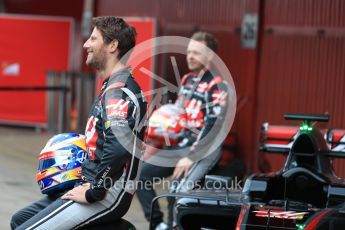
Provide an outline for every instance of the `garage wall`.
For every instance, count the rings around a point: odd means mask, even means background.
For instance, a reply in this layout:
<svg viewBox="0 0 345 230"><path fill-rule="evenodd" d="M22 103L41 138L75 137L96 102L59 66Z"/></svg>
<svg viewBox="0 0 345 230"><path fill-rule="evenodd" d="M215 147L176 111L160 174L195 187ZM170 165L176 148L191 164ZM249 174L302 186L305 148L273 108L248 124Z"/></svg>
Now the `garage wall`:
<svg viewBox="0 0 345 230"><path fill-rule="evenodd" d="M345 92L345 67L344 63L345 57L345 2L336 0L327 1L317 0L302 1L296 0L265 0L262 40L262 49L260 55L258 87L257 118L256 130L260 130L258 125L265 121L276 124L290 124L299 125L299 122L288 122L283 120L283 113L288 112L325 114L329 112L330 118L329 124L318 124L323 128L345 128L345 104L344 100ZM280 168L283 162L283 158L270 156L270 160L274 169ZM339 175L345 176L345 161L336 161L336 169Z"/></svg>
<svg viewBox="0 0 345 230"><path fill-rule="evenodd" d="M238 134L238 153L243 157L250 171L258 171L257 163L260 155L257 151L258 135L260 124L265 121L275 124L299 124L283 121L283 114L287 112L321 113L328 112L331 117L330 123L320 127L345 128L344 82L345 74L344 60L345 50L345 1L341 0L198 0L125 0L97 0L95 6L95 15L140 16L157 17L159 35L178 35L189 36L195 31L200 29L209 31L215 34L220 43L219 54L232 72L236 88L240 107L236 116L233 130ZM26 13L73 16L79 21L81 17L83 0L68 1L64 0L56 3L47 3L43 0L5 0L5 7L8 13ZM244 13L255 13L259 15L260 28L258 46L254 49L243 49L240 45L240 29ZM164 57L157 61L158 73L165 74L167 79L173 81L171 72ZM274 169L278 169L284 160L270 155L269 159ZM335 164L339 175L345 176L345 166L343 160L337 160ZM177 60L183 66L184 58L182 57ZM187 71L185 65L181 72Z"/></svg>

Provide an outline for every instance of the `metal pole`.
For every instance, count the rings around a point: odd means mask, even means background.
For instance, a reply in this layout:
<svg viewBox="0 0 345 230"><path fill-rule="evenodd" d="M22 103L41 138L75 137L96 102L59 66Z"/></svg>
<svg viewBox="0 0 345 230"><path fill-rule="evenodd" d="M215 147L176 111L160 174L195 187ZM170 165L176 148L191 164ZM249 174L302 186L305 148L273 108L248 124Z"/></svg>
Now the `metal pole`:
<svg viewBox="0 0 345 230"><path fill-rule="evenodd" d="M58 133L62 133L63 131L63 126L65 110L65 96L66 90L64 89L65 90L61 90L59 94L58 105L58 119L57 123L58 127ZM61 73L60 78L60 86L65 86L66 84L66 73Z"/></svg>
<svg viewBox="0 0 345 230"><path fill-rule="evenodd" d="M82 29L81 33L83 38L88 38L91 32L91 20L93 16L94 6L94 0L84 0L84 6L82 18Z"/></svg>
<svg viewBox="0 0 345 230"><path fill-rule="evenodd" d="M6 9L4 0L0 0L0 13L2 13L6 12Z"/></svg>
<svg viewBox="0 0 345 230"><path fill-rule="evenodd" d="M82 123L81 120L81 116L83 108L82 103L82 99L81 101L82 95L82 80L83 82L82 76L83 78L82 73L77 73L76 78L76 91L75 98L76 102L77 118L77 123L76 128L79 133L81 130Z"/></svg>
<svg viewBox="0 0 345 230"><path fill-rule="evenodd" d="M48 123L48 133L51 134L55 133L56 131L55 112L55 103L54 96L55 92L53 91L47 91L46 107L46 111ZM47 82L47 87L51 87L54 86L54 81L55 73L53 72L47 72L46 78Z"/></svg>
<svg viewBox="0 0 345 230"><path fill-rule="evenodd" d="M74 73L68 72L66 74L66 82L65 87L66 85L65 96L65 103L64 124L64 132L72 130L71 129L71 117L72 99L72 78L74 77Z"/></svg>

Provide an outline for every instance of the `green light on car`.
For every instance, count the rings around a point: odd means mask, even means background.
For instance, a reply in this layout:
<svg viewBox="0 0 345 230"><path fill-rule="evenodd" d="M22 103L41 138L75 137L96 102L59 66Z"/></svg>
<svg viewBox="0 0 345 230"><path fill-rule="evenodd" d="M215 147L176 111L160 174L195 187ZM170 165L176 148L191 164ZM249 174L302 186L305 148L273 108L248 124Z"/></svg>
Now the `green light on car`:
<svg viewBox="0 0 345 230"><path fill-rule="evenodd" d="M305 226L305 224L296 224L296 226L297 230L304 230Z"/></svg>
<svg viewBox="0 0 345 230"><path fill-rule="evenodd" d="M300 130L303 131L309 132L313 130L313 127L309 124L310 123L306 121L304 122L303 123L300 127Z"/></svg>

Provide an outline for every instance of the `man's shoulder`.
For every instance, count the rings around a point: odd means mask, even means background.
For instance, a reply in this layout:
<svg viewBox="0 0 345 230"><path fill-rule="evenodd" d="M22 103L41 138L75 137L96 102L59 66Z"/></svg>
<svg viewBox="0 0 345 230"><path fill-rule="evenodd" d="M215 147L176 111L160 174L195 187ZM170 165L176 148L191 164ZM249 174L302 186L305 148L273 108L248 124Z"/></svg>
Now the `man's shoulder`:
<svg viewBox="0 0 345 230"><path fill-rule="evenodd" d="M140 93L141 89L139 85L134 78L131 69L128 67L120 71L115 74L109 78L109 83L108 81L107 87L111 87L113 85L122 85L121 87L127 88L128 89L134 93Z"/></svg>
<svg viewBox="0 0 345 230"><path fill-rule="evenodd" d="M206 81L208 90L217 89L225 89L227 84L226 80L220 75L211 71L207 71L204 75L202 79L205 83Z"/></svg>
<svg viewBox="0 0 345 230"><path fill-rule="evenodd" d="M113 83L121 82L125 84L126 84L127 80L132 77L132 74L130 68L127 67L117 72L111 76L110 77L108 82L108 86L115 84Z"/></svg>
<svg viewBox="0 0 345 230"><path fill-rule="evenodd" d="M190 72L186 74L182 77L181 82L182 86L183 85L187 82L193 79L195 76L192 72Z"/></svg>
<svg viewBox="0 0 345 230"><path fill-rule="evenodd" d="M221 76L214 72L210 70L206 70L208 71L205 71L202 77L202 80L205 81L210 82L217 78L222 78Z"/></svg>

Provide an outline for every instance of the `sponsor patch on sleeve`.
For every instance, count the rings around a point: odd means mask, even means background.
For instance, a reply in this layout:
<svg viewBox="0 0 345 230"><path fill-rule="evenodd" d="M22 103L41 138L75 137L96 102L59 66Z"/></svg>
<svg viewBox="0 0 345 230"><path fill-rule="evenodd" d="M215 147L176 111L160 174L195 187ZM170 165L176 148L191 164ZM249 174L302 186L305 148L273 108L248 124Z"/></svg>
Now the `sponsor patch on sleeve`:
<svg viewBox="0 0 345 230"><path fill-rule="evenodd" d="M108 119L104 124L105 128L108 129L111 125L111 123Z"/></svg>
<svg viewBox="0 0 345 230"><path fill-rule="evenodd" d="M128 107L129 101L127 101L123 99L109 99L107 102L106 107L107 115L108 119L115 119L113 118L126 119L128 116Z"/></svg>

